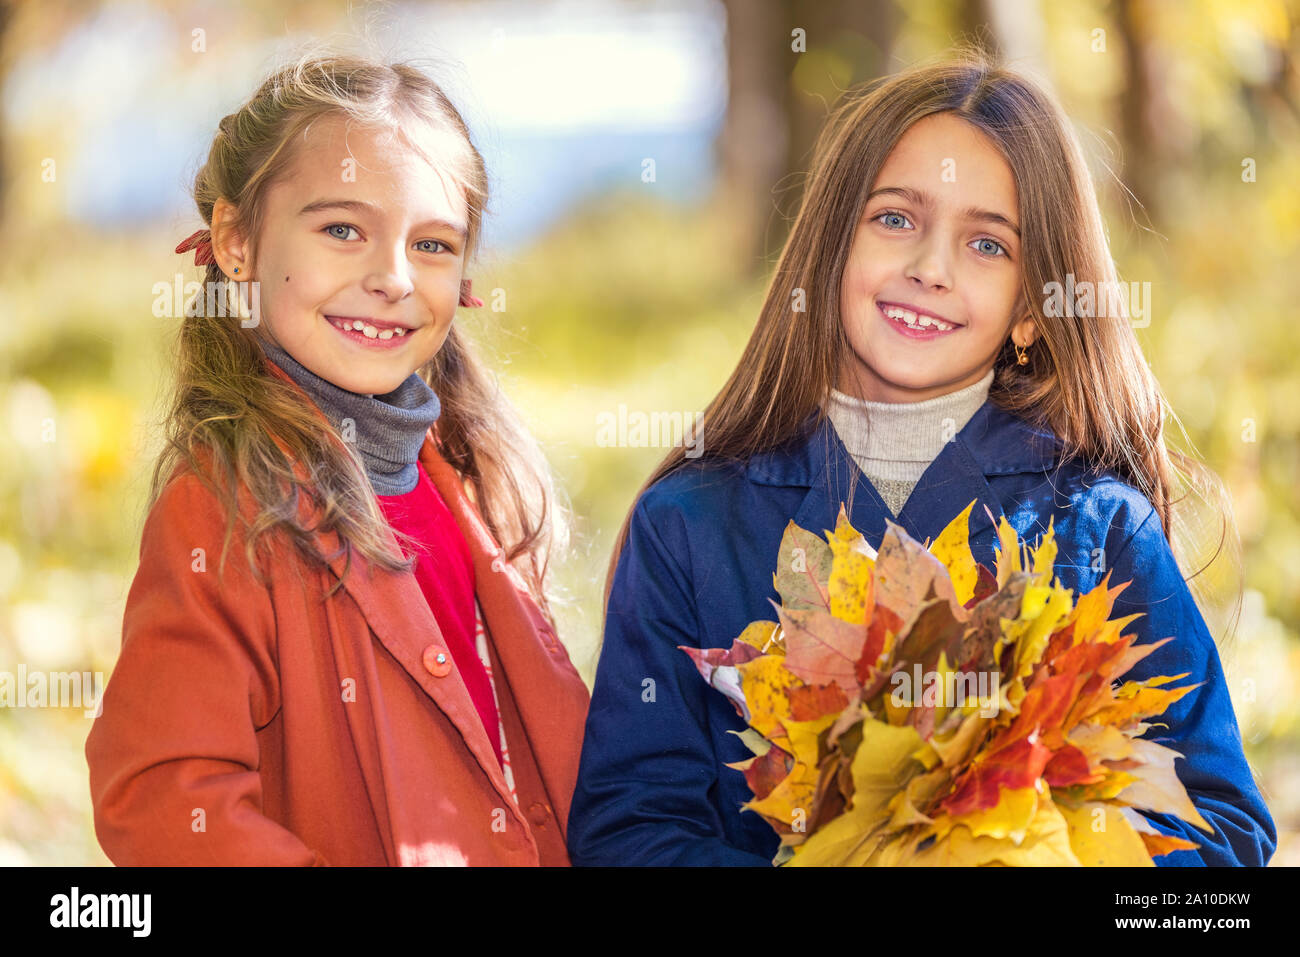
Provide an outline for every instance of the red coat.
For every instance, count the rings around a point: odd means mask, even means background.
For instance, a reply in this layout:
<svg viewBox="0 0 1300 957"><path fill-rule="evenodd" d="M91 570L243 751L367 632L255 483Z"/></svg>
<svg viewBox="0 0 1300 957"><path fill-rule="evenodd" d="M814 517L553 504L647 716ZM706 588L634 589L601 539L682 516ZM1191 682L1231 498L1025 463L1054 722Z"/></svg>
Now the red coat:
<svg viewBox="0 0 1300 957"><path fill-rule="evenodd" d="M107 855L118 865L394 865L399 864L566 865L565 828L576 778L589 696L567 653L487 531L455 472L439 453L430 429L419 459L451 510L470 547L518 803L513 802L490 742L413 573L371 571L357 555L342 587L328 600L322 598L343 570L344 558L314 571L278 536L269 563L269 587L256 582L245 559L241 529L236 525L222 580L216 574L226 522L215 497L189 471L170 481L145 522L138 569L125 606L122 651L86 744L96 834ZM337 535L318 537L327 552L337 547Z"/></svg>

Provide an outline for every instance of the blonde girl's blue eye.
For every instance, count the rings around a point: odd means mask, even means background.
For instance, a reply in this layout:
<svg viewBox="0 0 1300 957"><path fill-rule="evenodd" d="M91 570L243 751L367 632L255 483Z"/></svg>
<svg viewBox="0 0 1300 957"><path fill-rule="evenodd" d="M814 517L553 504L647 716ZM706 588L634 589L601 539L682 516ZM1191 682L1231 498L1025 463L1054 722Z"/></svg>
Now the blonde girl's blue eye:
<svg viewBox="0 0 1300 957"><path fill-rule="evenodd" d="M322 231L334 238L344 241L349 241L351 233L357 232L355 227L345 223L337 223L324 226ZM437 253L444 250L450 252L451 248L440 240L419 240L414 247L419 251L429 253Z"/></svg>

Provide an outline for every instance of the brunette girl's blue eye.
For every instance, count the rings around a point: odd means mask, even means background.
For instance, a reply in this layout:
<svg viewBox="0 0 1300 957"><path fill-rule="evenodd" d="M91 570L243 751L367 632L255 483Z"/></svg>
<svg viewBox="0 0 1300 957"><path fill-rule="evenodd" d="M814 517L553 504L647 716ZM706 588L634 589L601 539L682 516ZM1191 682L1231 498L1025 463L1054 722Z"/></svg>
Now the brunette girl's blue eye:
<svg viewBox="0 0 1300 957"><path fill-rule="evenodd" d="M891 218L903 221L908 222L907 218L902 213L888 211L877 216L876 221L882 221ZM901 229L905 227L899 225L891 225L887 222L881 223L890 229Z"/></svg>
<svg viewBox="0 0 1300 957"><path fill-rule="evenodd" d="M978 249L981 253L995 257L1001 255L1008 255L1004 247L1000 243L988 238L983 238L975 242L982 244L988 244L993 249L980 248Z"/></svg>
<svg viewBox="0 0 1300 957"><path fill-rule="evenodd" d="M324 227L324 231L335 238L344 240L348 239L346 231L351 230L355 230L355 227L345 224L334 224ZM330 231L340 229L345 231L344 235L339 235Z"/></svg>

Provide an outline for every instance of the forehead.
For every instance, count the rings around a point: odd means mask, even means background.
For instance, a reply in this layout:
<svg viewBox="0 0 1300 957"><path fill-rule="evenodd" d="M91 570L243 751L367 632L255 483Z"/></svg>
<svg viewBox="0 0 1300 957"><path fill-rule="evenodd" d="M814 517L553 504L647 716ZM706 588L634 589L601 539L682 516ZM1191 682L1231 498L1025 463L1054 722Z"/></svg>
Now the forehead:
<svg viewBox="0 0 1300 957"><path fill-rule="evenodd" d="M297 139L289 170L277 186L289 202L308 201L326 195L370 202L418 221L426 217L465 219L467 202L461 181L466 145L461 137L453 131L416 122L397 130L360 125L343 117L331 116L315 120Z"/></svg>
<svg viewBox="0 0 1300 957"><path fill-rule="evenodd" d="M888 186L911 186L937 196L941 202L973 202L1011 214L1017 209L1017 191L1013 171L1000 151L984 133L967 121L947 113L929 115L914 123L898 141L883 165L872 189Z"/></svg>

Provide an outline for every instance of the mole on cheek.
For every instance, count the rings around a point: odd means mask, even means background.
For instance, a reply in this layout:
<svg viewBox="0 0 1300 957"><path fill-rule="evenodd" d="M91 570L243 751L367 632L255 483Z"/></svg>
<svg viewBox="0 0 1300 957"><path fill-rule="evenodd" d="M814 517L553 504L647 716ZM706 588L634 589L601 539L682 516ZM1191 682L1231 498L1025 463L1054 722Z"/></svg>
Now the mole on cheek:
<svg viewBox="0 0 1300 957"><path fill-rule="evenodd" d="M288 282L289 280L291 278L287 275L286 274L285 281Z"/></svg>

